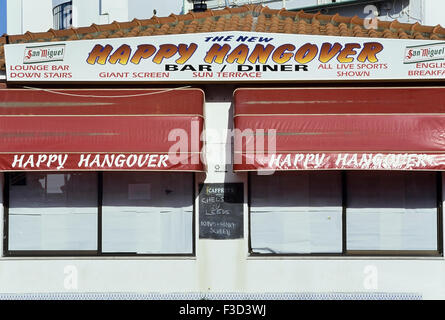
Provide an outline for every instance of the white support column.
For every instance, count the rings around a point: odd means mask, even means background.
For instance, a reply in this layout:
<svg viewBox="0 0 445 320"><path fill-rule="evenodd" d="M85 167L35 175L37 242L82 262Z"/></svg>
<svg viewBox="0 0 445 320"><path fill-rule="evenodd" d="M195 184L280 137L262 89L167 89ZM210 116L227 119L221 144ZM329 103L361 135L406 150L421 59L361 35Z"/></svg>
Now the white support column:
<svg viewBox="0 0 445 320"><path fill-rule="evenodd" d="M248 223L247 216L247 174L234 174L230 164L232 160L231 133L228 131L232 128L233 120L233 105L229 102L206 102L205 106L206 140L206 151L207 173L197 175L196 184L197 193L199 183L244 183L244 203L243 207L244 219L244 236L240 239L223 240L199 239L199 198L196 199L196 218L197 260L198 285L201 293L236 292L242 293L246 291L247 269L247 227Z"/></svg>

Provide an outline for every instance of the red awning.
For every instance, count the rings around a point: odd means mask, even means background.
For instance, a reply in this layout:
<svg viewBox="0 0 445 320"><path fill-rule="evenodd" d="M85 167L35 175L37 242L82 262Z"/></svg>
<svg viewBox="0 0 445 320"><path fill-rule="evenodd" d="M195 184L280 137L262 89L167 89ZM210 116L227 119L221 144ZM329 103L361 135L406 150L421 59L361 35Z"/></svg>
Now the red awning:
<svg viewBox="0 0 445 320"><path fill-rule="evenodd" d="M234 171L262 170L318 170L339 169L377 170L445 170L445 88L352 88L240 89L235 92L235 106L234 119L236 131L235 138Z"/></svg>
<svg viewBox="0 0 445 320"><path fill-rule="evenodd" d="M203 109L204 99L203 92L198 89L168 89L146 90L134 89L54 90L16 89L0 89L0 171L40 170L157 170L204 171L200 155L202 148L200 137L203 127Z"/></svg>

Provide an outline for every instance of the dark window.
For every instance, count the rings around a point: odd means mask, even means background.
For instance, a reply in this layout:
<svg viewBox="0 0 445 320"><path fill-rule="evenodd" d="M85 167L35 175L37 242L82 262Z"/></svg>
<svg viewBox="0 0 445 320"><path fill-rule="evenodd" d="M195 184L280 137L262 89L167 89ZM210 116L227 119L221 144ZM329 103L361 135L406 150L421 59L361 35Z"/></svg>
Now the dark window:
<svg viewBox="0 0 445 320"><path fill-rule="evenodd" d="M64 3L57 6L53 8L53 15L54 29L58 30L71 28L72 26L72 2L70 1L65 3Z"/></svg>
<svg viewBox="0 0 445 320"><path fill-rule="evenodd" d="M424 251L438 252L438 220L436 174L428 172L413 172L409 173L397 172L388 173L384 172L348 172L346 188L348 201L346 210L347 250L352 251Z"/></svg>
<svg viewBox="0 0 445 320"><path fill-rule="evenodd" d="M5 226L4 251L5 255L27 256L41 255L45 256L70 255L132 254L153 255L194 255L194 190L192 173L164 172L77 172L55 173L27 172L25 173L6 173L4 194L5 204Z"/></svg>
<svg viewBox="0 0 445 320"><path fill-rule="evenodd" d="M102 252L107 253L126 253L130 252L142 254L151 253L191 254L193 245L193 201L193 190L190 186L190 173L181 173L143 172L136 174L128 172L104 172L103 178L102 233Z"/></svg>
<svg viewBox="0 0 445 320"><path fill-rule="evenodd" d="M342 253L342 213L341 176L340 172L278 172L273 175L251 175L250 221L252 250L256 253L279 253L283 254L296 253Z"/></svg>
<svg viewBox="0 0 445 320"><path fill-rule="evenodd" d="M409 172L357 171L345 172L307 171L305 172L278 172L272 175L258 175L253 173L249 175L250 192L249 197L250 223L250 250L252 254L292 254L296 255L313 254L346 255L442 255L442 207L441 174L433 172Z"/></svg>
<svg viewBox="0 0 445 320"><path fill-rule="evenodd" d="M59 174L47 173L25 173L23 174L11 174L9 181L9 186L8 247L9 251L97 251L97 178L95 173L63 173Z"/></svg>

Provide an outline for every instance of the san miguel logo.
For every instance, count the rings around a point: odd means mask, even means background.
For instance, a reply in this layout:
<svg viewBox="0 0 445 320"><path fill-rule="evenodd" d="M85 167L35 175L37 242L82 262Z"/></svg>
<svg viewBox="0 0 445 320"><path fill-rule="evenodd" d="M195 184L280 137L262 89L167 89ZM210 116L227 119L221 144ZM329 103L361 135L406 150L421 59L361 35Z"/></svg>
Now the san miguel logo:
<svg viewBox="0 0 445 320"><path fill-rule="evenodd" d="M413 63L434 61L441 60L445 60L445 43L440 43L438 44L431 44L419 46L414 46L406 47L405 53L404 64L408 64Z"/></svg>
<svg viewBox="0 0 445 320"><path fill-rule="evenodd" d="M60 44L56 45L38 46L25 48L23 64L28 64L48 62L57 61L63 61L65 53L65 44Z"/></svg>

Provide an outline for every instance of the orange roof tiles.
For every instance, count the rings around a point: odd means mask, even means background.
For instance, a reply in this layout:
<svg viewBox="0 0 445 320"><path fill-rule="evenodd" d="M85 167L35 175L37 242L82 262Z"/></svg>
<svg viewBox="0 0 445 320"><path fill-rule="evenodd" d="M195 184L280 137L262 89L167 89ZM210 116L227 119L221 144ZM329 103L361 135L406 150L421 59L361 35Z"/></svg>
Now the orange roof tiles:
<svg viewBox="0 0 445 320"><path fill-rule="evenodd" d="M8 37L9 43L21 43L51 41L67 41L89 39L111 38L208 32L235 31L245 31L279 33L308 34L319 35L361 37L407 39L418 39L445 40L445 29L439 25L435 26L425 26L418 23L412 24L401 23L396 20L392 21L378 21L378 29L366 29L364 20L357 17L346 17L338 15L324 15L319 12L314 14L301 11L297 12L284 10L276 10L257 5L246 5L241 7L218 10L208 10L204 12L190 12L184 15L171 14L170 16L161 18L154 16L150 19L141 20L135 19L128 22L114 22L110 24L102 25L92 24L91 26L61 30L55 30L51 29L46 32L33 33L28 31L25 34L0 37L0 70L5 70L5 62L3 45Z"/></svg>

